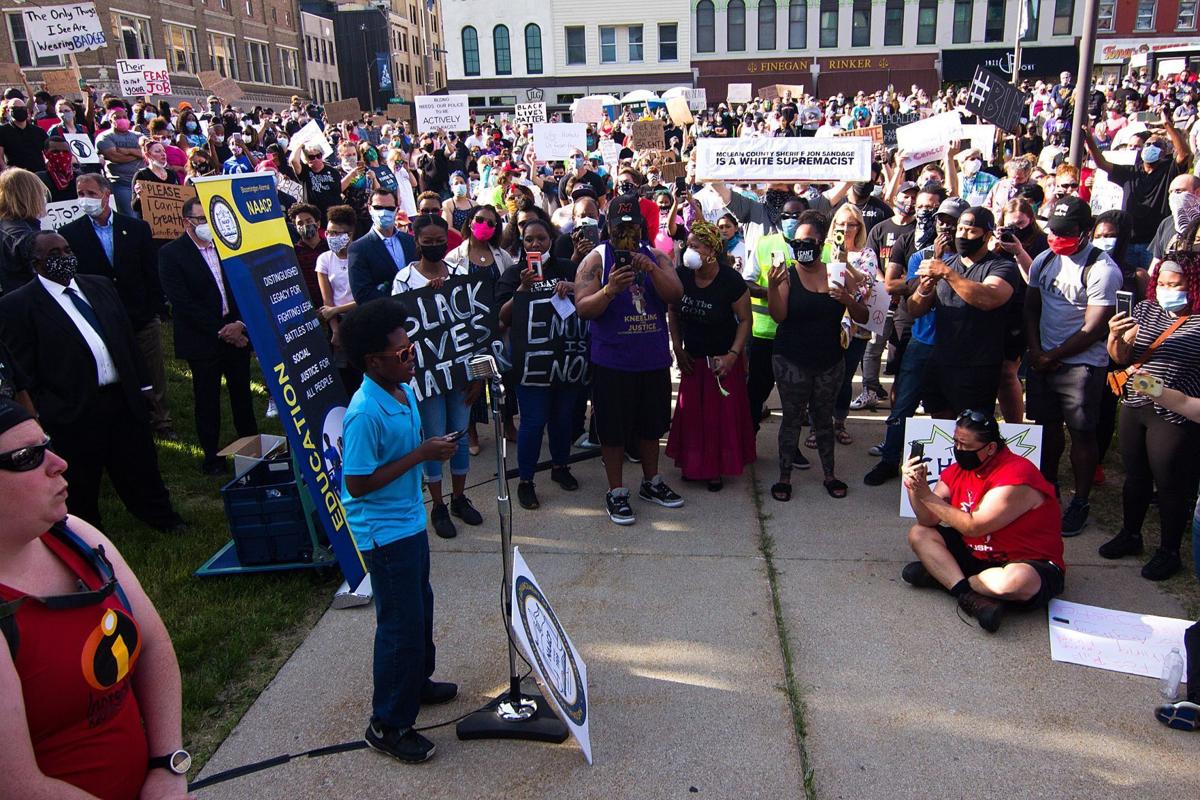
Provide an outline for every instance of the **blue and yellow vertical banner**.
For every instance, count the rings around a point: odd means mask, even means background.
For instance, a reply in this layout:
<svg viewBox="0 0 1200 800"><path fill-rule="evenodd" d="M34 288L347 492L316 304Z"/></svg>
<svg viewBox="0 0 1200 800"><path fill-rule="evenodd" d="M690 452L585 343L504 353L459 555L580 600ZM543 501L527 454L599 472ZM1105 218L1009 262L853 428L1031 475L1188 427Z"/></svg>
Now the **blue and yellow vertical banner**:
<svg viewBox="0 0 1200 800"><path fill-rule="evenodd" d="M309 297L292 245L272 172L202 178L194 183L214 235L214 243L269 390L274 399L293 454L351 591L365 578L366 568L350 531L340 499L341 467L341 429L348 398L333 362L333 356L316 311L319 304Z"/></svg>

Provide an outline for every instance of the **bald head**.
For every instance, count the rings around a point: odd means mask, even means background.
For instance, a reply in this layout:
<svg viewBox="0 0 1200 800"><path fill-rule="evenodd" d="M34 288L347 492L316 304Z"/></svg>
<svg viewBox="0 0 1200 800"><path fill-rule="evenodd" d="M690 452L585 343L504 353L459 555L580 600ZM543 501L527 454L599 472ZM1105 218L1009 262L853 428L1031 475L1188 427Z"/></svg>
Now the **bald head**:
<svg viewBox="0 0 1200 800"><path fill-rule="evenodd" d="M1186 192L1194 194L1200 194L1200 177L1190 174L1181 174L1174 179L1171 183L1169 189L1170 193L1182 192Z"/></svg>

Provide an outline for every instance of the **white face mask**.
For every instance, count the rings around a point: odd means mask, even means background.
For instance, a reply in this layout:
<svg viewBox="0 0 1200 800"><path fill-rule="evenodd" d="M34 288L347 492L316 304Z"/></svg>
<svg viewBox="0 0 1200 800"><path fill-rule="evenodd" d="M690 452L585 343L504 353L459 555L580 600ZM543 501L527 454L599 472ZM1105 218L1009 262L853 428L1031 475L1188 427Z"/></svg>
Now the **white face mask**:
<svg viewBox="0 0 1200 800"><path fill-rule="evenodd" d="M196 237L205 242L211 243L213 240L213 234L210 225L207 223L203 223L195 226L195 233Z"/></svg>
<svg viewBox="0 0 1200 800"><path fill-rule="evenodd" d="M1092 244L1098 249L1105 252L1110 252L1115 248L1116 242L1116 238L1112 237L1100 237L1092 239Z"/></svg>
<svg viewBox="0 0 1200 800"><path fill-rule="evenodd" d="M78 201L82 210L90 217L96 217L102 214L104 209L104 205L101 199L81 197Z"/></svg>
<svg viewBox="0 0 1200 800"><path fill-rule="evenodd" d="M692 270L698 270L703 264L703 259L700 253L691 248L687 248L683 255L682 262L685 267Z"/></svg>
<svg viewBox="0 0 1200 800"><path fill-rule="evenodd" d="M978 173L982 166L982 161L979 159L966 159L962 165L964 174L968 176L973 176Z"/></svg>

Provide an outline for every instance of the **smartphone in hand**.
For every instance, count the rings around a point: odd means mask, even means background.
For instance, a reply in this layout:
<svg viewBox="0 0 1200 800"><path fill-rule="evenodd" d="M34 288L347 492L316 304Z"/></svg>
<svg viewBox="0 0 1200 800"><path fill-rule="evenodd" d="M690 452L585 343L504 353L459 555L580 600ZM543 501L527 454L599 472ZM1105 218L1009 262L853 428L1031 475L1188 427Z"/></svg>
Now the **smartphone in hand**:
<svg viewBox="0 0 1200 800"><path fill-rule="evenodd" d="M467 434L467 429L462 429L462 430L449 433L443 437L448 441L454 442L457 441Z"/></svg>
<svg viewBox="0 0 1200 800"><path fill-rule="evenodd" d="M910 459L915 458L924 459L925 453L925 446L924 442L918 441L912 441L910 444L910 454L909 452Z"/></svg>
<svg viewBox="0 0 1200 800"><path fill-rule="evenodd" d="M1125 290L1118 290L1116 293L1116 313L1123 313L1131 317L1134 303L1133 293Z"/></svg>
<svg viewBox="0 0 1200 800"><path fill-rule="evenodd" d="M533 271L537 281L542 281L544 278L542 271L542 253L534 251L526 251L527 268Z"/></svg>
<svg viewBox="0 0 1200 800"><path fill-rule="evenodd" d="M625 250L614 250L614 265L615 269L619 269L623 267L630 267L633 263L633 255L631 251Z"/></svg>

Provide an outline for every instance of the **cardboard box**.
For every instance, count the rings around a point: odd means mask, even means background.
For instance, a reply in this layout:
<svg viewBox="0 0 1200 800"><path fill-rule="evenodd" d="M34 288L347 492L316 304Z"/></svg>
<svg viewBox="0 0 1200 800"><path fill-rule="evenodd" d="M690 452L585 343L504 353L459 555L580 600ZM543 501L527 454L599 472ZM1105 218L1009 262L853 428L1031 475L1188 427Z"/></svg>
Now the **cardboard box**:
<svg viewBox="0 0 1200 800"><path fill-rule="evenodd" d="M261 434L239 438L220 451L217 455L233 458L235 479L242 476L258 464L267 460L286 459L287 451L287 437L276 435ZM291 470L290 464L284 469Z"/></svg>

